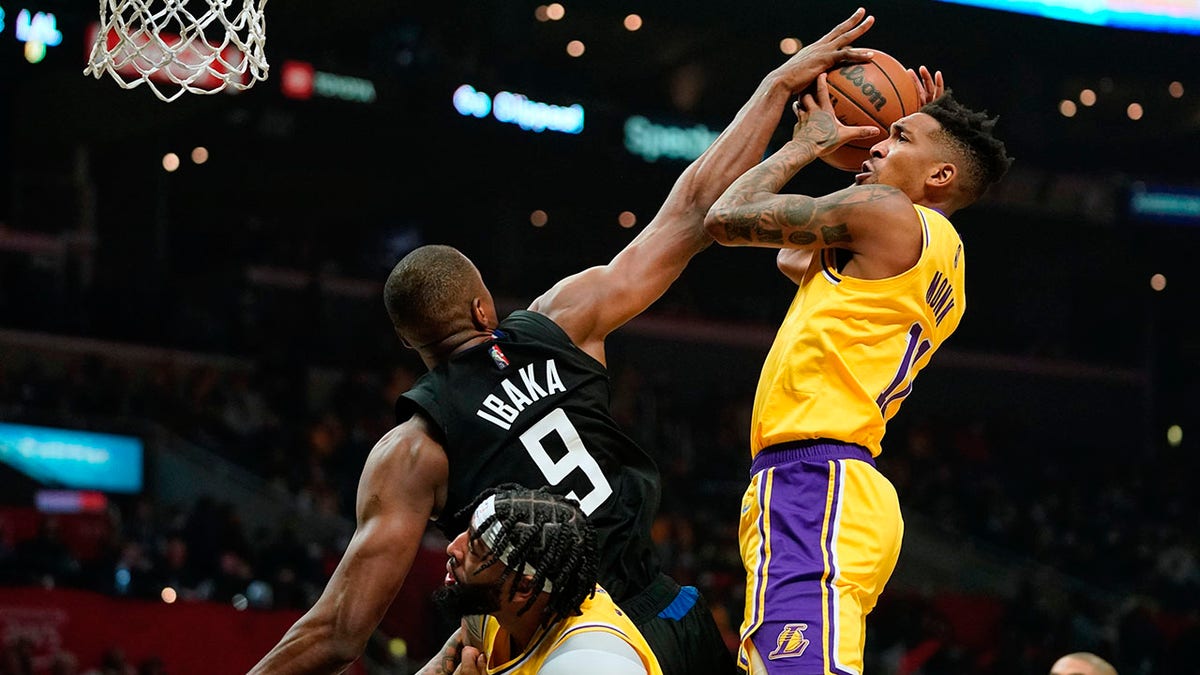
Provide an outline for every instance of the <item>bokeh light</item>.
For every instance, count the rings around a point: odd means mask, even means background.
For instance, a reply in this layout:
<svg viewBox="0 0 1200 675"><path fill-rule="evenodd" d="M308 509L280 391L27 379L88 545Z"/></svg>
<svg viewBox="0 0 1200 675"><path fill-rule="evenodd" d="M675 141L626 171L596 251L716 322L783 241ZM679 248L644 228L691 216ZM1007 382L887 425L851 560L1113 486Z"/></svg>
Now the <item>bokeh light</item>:
<svg viewBox="0 0 1200 675"><path fill-rule="evenodd" d="M1168 444L1172 447L1178 447L1181 445L1183 437L1183 431L1180 425L1171 425L1167 431L1167 438Z"/></svg>
<svg viewBox="0 0 1200 675"><path fill-rule="evenodd" d="M789 37L781 40L779 45L780 51L786 55L793 55L800 51L802 47L802 42L795 38Z"/></svg>

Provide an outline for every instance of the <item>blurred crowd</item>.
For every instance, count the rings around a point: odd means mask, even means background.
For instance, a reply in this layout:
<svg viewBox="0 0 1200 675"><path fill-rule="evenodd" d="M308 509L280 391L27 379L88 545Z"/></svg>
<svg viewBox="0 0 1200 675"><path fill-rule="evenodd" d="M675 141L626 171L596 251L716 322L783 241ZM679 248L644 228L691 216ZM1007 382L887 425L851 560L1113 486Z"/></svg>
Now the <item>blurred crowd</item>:
<svg viewBox="0 0 1200 675"><path fill-rule="evenodd" d="M1200 498L1188 487L1198 461L1192 457L1145 453L1132 448L1054 447L1029 442L1029 431L985 421L900 416L890 429L879 468L895 483L907 515L931 521L947 538L1050 573L1031 573L1012 597L984 597L897 587L885 593L870 622L867 667L873 672L936 675L944 673L1045 673L1060 654L1085 649L1109 657L1123 674L1193 673L1200 650L1200 545L1195 524ZM267 488L289 497L300 514L317 511L352 519L355 488L362 463L376 440L393 424L393 401L414 382L419 366L404 363L389 370L321 371L320 378L301 365L267 361L240 365L136 363L94 354L0 365L0 410L6 420L73 425L88 420L146 419L259 475ZM147 494L110 502L110 533L96 554L83 559L64 542L50 517L28 541L2 541L0 575L4 584L83 588L111 595L155 599L171 587L181 600L231 603L240 608L307 609L336 565L344 541L312 538L299 519L268 529L251 528L215 487L212 494L185 505L164 505ZM736 543L736 514L749 462L745 451L751 393L713 392L700 406L680 404L671 391L671 373L614 365L612 406L620 423L658 459L664 477L663 505L653 533L670 574L705 591L732 648L736 644L744 581ZM10 644L0 674L19 673L20 645ZM431 531L425 551L437 566L444 560L439 535ZM433 636L410 636L414 654L434 640Z"/></svg>

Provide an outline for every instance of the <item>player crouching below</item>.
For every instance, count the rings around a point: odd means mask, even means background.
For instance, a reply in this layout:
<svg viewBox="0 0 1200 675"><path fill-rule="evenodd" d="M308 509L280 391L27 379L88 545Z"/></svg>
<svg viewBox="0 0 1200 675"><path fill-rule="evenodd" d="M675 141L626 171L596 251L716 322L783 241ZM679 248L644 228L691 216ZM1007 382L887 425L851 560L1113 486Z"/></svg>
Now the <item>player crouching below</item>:
<svg viewBox="0 0 1200 675"><path fill-rule="evenodd" d="M435 603L455 618L462 618L463 625L418 675L448 674L467 675L503 672L507 675L661 675L659 663L638 630L597 583L596 535L576 502L541 489L533 490L510 484L484 491L461 515L471 514L469 527L449 544L446 585L434 594Z"/></svg>

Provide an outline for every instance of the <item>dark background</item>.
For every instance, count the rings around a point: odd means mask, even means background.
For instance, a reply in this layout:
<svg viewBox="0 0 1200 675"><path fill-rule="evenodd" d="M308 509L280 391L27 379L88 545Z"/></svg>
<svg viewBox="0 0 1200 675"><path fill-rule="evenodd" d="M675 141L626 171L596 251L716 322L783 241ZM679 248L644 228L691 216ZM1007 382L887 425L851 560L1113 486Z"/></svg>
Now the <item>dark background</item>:
<svg viewBox="0 0 1200 675"><path fill-rule="evenodd" d="M496 294L522 304L568 273L606 260L634 235L616 225L616 214L630 209L643 227L684 165L677 161L646 162L622 148L622 124L634 113L665 125L723 127L763 74L783 60L777 44L785 36L813 40L854 8L846 3L643 4L644 28L631 34L620 26L624 12L597 3L571 6L561 22L535 22L532 3L487 2L442 4L281 2L268 8L268 53L275 77L239 95L186 96L167 106L144 87L130 91L83 76L84 28L95 15L90 6L46 0L38 9L57 12L64 41L36 66L24 62L10 26L0 41L2 108L0 218L10 229L58 235L80 231L83 218L94 223L94 244L54 273L64 307L30 299L41 270L6 270L2 304L7 323L134 338L145 335L185 346L248 350L246 341L181 324L183 305L213 303L214 275L239 273L245 263L270 264L378 281L405 249L424 241L458 245L480 265ZM879 21L861 44L889 51L907 64L939 67L960 99L1000 116L999 130L1017 161L1011 177L983 204L956 219L970 252L972 303L954 346L1012 353L1043 353L1100 362L1142 363L1150 338L1171 362L1191 368L1194 349L1177 329L1196 286L1194 225L1136 222L1125 215L1128 191L1137 184L1195 187L1200 110L1195 75L1200 39L1190 36L1118 30L933 2L885 2L869 8ZM712 317L774 322L788 296L763 252L715 250L703 255L659 309ZM493 120L462 117L450 106L451 93L464 82L491 94L506 88L540 101L585 106L587 127L579 136L528 132ZM280 93L278 73L287 59L306 60L325 72L369 78L379 94L370 105L329 99L289 100ZM819 192L845 185L847 176L818 163L801 174L790 189ZM1099 92L1099 103L1069 119L1057 107L1086 87ZM158 161L168 151L184 157L181 170L167 175ZM212 151L209 163L195 167L186 156L198 144ZM1156 271L1169 279L1168 291L1154 296L1147 283ZM582 58L567 57L564 43L578 37L588 46ZM537 208L550 214L547 227L531 228L528 215ZM1145 106L1145 118L1131 122L1124 109L1133 100ZM1170 81L1184 84L1182 99L1167 95ZM1154 338L1146 337L1151 315L1157 321Z"/></svg>
<svg viewBox="0 0 1200 675"><path fill-rule="evenodd" d="M381 285L396 259L423 242L455 244L476 262L503 309L521 308L564 276L608 260L648 222L686 163L636 158L622 144L626 118L720 131L767 72L784 60L780 39L814 40L855 9L843 2L572 2L562 21L535 21L536 1L414 2L274 0L266 6L270 78L239 94L185 95L173 103L83 75L94 2L40 0L27 8L56 14L64 42L30 65L12 31L20 5L0 0L7 15L0 50L0 419L134 433L149 420L315 503L348 517L362 459L390 420L390 398L423 369L395 340L381 302ZM966 245L969 310L890 427L881 466L897 487L914 530L926 518L957 551L987 543L1029 581L1029 564L1044 565L1085 588L1065 607L1045 608L1060 579L1021 587L987 653L949 640L922 672L1045 672L1056 653L1086 644L1141 673L1192 672L1200 605L1194 474L1200 424L1200 347L1194 314L1200 291L1200 220L1140 220L1127 207L1137 189L1200 190L1200 37L1090 26L922 0L870 4L878 23L859 44L940 70L960 101L999 116L998 132L1017 161L1006 180L954 220ZM772 251L713 248L701 254L664 298L610 340L616 415L658 457L666 478L664 513L674 528L662 543L673 572L737 612L737 554L705 541L733 542L729 526L746 469L745 420L759 363L795 288L775 271ZM587 110L582 134L536 133L455 112L450 97L461 84ZM902 561L892 600L881 603L867 659L880 664L896 644L914 650L948 630L904 593L918 587ZM378 94L372 103L284 97L279 78L286 60L309 61L318 71L369 79ZM306 609L340 550L330 539L291 600L275 605ZM848 184L849 175L815 162L787 189L822 194ZM260 400L261 428L242 434L219 417L230 401ZM6 505L26 504L35 487L5 473ZM1064 118L1058 107L1088 87L1098 102ZM245 545L239 550L264 579L276 568ZM189 367L160 365L140 348L163 349ZM637 33L620 27L629 10L645 19ZM627 209L638 216L635 228L618 227L617 215ZM783 115L771 149L786 139L792 122ZM911 533L913 556L930 549L930 540ZM168 151L183 158L178 172L162 170ZM197 145L211 152L203 166L187 158ZM564 51L572 38L587 44L580 59ZM1137 628L1163 626L1152 647ZM1167 444L1168 426L1182 426L1182 443ZM1132 101L1146 109L1140 121L1125 116ZM128 523L137 506L114 497ZM531 212L547 212L545 227L531 226ZM1165 291L1151 290L1153 274L1166 276ZM1155 598L1150 620L1139 598Z"/></svg>

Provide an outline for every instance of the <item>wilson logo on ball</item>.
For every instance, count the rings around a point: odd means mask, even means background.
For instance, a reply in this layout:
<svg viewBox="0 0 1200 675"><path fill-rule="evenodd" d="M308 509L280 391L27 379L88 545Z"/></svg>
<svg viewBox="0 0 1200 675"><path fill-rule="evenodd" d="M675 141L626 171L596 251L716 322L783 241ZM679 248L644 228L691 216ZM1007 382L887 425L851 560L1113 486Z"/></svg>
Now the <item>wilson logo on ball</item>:
<svg viewBox="0 0 1200 675"><path fill-rule="evenodd" d="M881 92L870 82L866 81L866 76L865 69L860 63L843 67L839 70L839 74L860 89L864 96L866 96L870 104L879 112L887 104L887 100Z"/></svg>

